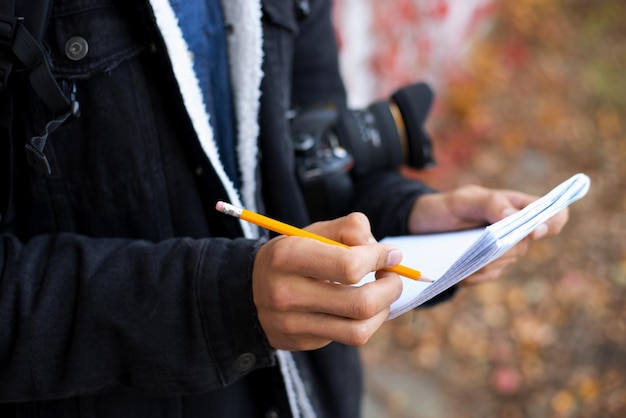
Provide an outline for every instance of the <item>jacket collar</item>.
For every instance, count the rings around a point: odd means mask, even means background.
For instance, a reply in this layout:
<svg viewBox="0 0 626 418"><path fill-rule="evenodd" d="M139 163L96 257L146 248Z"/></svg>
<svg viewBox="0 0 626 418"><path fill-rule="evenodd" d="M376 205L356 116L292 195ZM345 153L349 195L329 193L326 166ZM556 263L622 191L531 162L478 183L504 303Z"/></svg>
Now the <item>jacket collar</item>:
<svg viewBox="0 0 626 418"><path fill-rule="evenodd" d="M202 94L190 55L176 16L168 0L149 0L159 29L163 38L185 107L202 148L222 183L232 203L253 210L257 210L256 197L256 175L258 159L258 137L259 131L258 120L261 80L263 75L261 68L263 55L262 50L261 6L259 0L222 0L223 13L226 23L232 27L232 33L228 37L230 72L237 125L237 156L242 183L241 190L237 190L227 175L219 159L218 149L205 107ZM243 220L241 224L245 237L254 238L258 236L258 230Z"/></svg>

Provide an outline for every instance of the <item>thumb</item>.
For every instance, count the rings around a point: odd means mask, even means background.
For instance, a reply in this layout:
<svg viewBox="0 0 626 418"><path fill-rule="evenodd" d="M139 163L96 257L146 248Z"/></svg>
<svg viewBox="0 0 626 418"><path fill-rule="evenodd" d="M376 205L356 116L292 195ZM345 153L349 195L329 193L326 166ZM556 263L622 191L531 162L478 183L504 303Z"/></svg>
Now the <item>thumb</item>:
<svg viewBox="0 0 626 418"><path fill-rule="evenodd" d="M514 206L510 200L504 194L498 193L493 193L489 198L490 202L486 205L485 210L485 214L486 218L489 223L494 223L519 211L519 209Z"/></svg>
<svg viewBox="0 0 626 418"><path fill-rule="evenodd" d="M492 208L488 212L489 221L493 223L498 221L517 212L535 200L536 200L536 197L522 192L507 190L494 191Z"/></svg>

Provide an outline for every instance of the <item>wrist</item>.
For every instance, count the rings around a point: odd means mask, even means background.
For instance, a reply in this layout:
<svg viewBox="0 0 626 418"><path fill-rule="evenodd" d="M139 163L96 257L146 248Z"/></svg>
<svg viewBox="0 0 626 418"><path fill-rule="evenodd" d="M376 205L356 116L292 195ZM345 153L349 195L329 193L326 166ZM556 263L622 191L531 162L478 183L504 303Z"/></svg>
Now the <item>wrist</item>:
<svg viewBox="0 0 626 418"><path fill-rule="evenodd" d="M420 234L438 231L440 228L437 218L441 215L445 208L442 204L442 193L429 193L418 197L414 203L409 215L408 224L408 229L410 234Z"/></svg>

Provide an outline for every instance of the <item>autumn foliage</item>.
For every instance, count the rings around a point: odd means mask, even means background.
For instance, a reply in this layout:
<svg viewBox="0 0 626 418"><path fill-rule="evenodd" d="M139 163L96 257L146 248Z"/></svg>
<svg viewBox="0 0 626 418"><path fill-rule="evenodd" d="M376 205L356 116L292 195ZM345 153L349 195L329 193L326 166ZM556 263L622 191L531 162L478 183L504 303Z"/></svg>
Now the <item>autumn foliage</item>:
<svg viewBox="0 0 626 418"><path fill-rule="evenodd" d="M590 194L571 208L570 222L561 236L533 243L527 256L500 281L462 289L451 303L405 315L385 325L363 352L369 370L391 370L397 376L419 376L421 385L398 387L369 378L369 393L384 403L387 416L462 417L626 417L626 192L626 3L622 0L499 0L481 9L471 35L475 37L462 65L442 66L438 86L438 101L428 125L435 142L438 167L428 172L405 171L409 175L443 188L469 183L511 188L541 194L576 172L585 172L593 179ZM424 58L438 46L414 35L422 24L430 25L455 2L402 0L389 2L374 2L378 48L371 62L381 96L424 75ZM433 6L425 12L424 3ZM430 393L426 385L437 388Z"/></svg>

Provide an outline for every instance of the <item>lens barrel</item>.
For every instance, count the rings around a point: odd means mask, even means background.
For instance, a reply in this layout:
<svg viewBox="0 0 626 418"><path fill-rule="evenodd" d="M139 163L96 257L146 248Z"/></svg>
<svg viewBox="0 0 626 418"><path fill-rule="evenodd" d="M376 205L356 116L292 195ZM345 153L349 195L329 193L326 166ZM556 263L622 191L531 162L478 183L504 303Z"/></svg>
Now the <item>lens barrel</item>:
<svg viewBox="0 0 626 418"><path fill-rule="evenodd" d="M355 163L351 173L357 176L383 169L396 168L403 164L418 169L428 168L434 165L431 141L424 128L425 121L435 96L429 86L423 83L418 83L401 88L392 94L390 101L379 101L372 104L365 109L357 110L345 109L340 111L335 128L340 142L353 157Z"/></svg>
<svg viewBox="0 0 626 418"><path fill-rule="evenodd" d="M387 102L381 101L371 104L367 109L357 110L342 110L337 120L336 130L341 142L352 156L355 162L352 172L357 176L382 169L399 166L403 161L400 136Z"/></svg>
<svg viewBox="0 0 626 418"><path fill-rule="evenodd" d="M404 155L404 163L413 168L422 169L432 167L435 163L432 150L431 140L424 128L425 121L433 102L434 96L432 89L426 83L418 83L397 90L391 97L391 100L396 103L402 116L406 133L408 154Z"/></svg>
<svg viewBox="0 0 626 418"><path fill-rule="evenodd" d="M381 170L394 170L403 165L419 169L431 167L434 163L430 138L423 127L434 98L432 90L425 83L418 83L398 89L388 100L376 102L364 109L354 110L345 108L339 109L332 105L296 113L290 116L292 129L292 142L296 160L296 171L310 215L312 220L328 219L343 215L349 210L354 194L353 179Z"/></svg>

